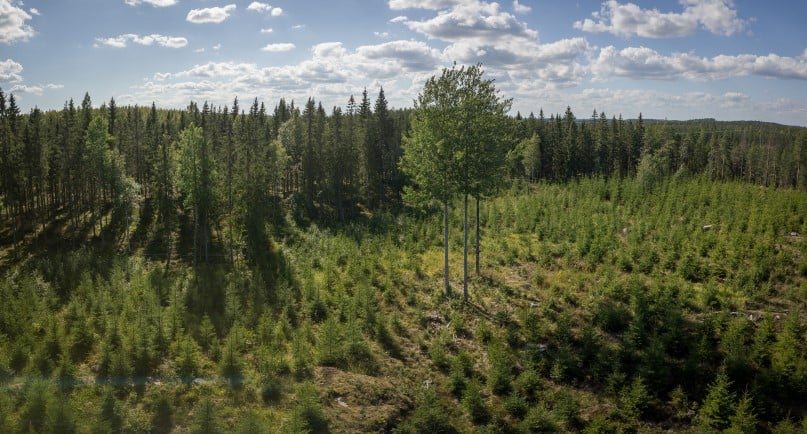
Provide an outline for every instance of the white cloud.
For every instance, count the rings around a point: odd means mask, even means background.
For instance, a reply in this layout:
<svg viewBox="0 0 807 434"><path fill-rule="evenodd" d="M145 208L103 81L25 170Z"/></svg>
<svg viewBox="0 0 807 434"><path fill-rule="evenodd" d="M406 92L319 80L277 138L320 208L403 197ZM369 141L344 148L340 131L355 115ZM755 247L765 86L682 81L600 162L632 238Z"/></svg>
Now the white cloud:
<svg viewBox="0 0 807 434"><path fill-rule="evenodd" d="M361 46L356 49L356 54L361 57L372 61L383 60L387 61L394 60L397 64L396 69L409 72L416 71L430 71L435 69L441 57L440 52L421 41L408 40L398 40L375 45L369 45Z"/></svg>
<svg viewBox="0 0 807 434"><path fill-rule="evenodd" d="M222 45L219 43L218 43L212 47L212 50L217 51L219 51L221 49Z"/></svg>
<svg viewBox="0 0 807 434"><path fill-rule="evenodd" d="M606 32L625 37L636 36L651 38L666 38L687 36L693 33L701 26L712 33L728 36L743 30L746 24L745 20L739 18L732 0L678 0L683 7L683 12L661 12L656 9L644 9L633 3L622 4L615 0L608 0L602 3L601 11L592 13L593 19L588 18L574 23L574 28L587 32Z"/></svg>
<svg viewBox="0 0 807 434"><path fill-rule="evenodd" d="M389 20L390 23L398 23L405 22L409 20L407 16L397 16Z"/></svg>
<svg viewBox="0 0 807 434"><path fill-rule="evenodd" d="M194 53L201 53L205 52L205 48L201 47L203 48L198 48L193 50Z"/></svg>
<svg viewBox="0 0 807 434"><path fill-rule="evenodd" d="M30 14L33 15L40 16L41 14L37 8L30 8L29 11Z"/></svg>
<svg viewBox="0 0 807 434"><path fill-rule="evenodd" d="M247 10L255 11L261 13L268 13L274 17L281 16L283 12L282 8L274 7L269 4L255 1L253 1L247 8Z"/></svg>
<svg viewBox="0 0 807 434"><path fill-rule="evenodd" d="M374 32L374 36L384 39L389 38L390 36L389 32L376 32L378 31Z"/></svg>
<svg viewBox="0 0 807 434"><path fill-rule="evenodd" d="M17 92L33 94L38 95L42 95L45 90L49 90L60 89L65 86L58 84L34 85L32 86L21 84L20 85L16 85L11 88L9 92Z"/></svg>
<svg viewBox="0 0 807 434"><path fill-rule="evenodd" d="M795 57L785 57L774 54L763 56L744 54L732 56L720 55L710 58L699 57L690 53L675 53L669 56L665 56L647 47L630 47L619 50L612 46L601 49L598 57L592 61L590 68L595 80L603 81L613 77L626 77L636 79L651 79L668 80L681 79L705 81L752 75L773 78L786 79L807 80L807 60Z"/></svg>
<svg viewBox="0 0 807 434"><path fill-rule="evenodd" d="M264 28L260 30L260 33L265 34L273 33L273 29L271 28Z"/></svg>
<svg viewBox="0 0 807 434"><path fill-rule="evenodd" d="M343 46L341 42L327 42L314 45L311 49L314 58L342 58L348 54L346 49Z"/></svg>
<svg viewBox="0 0 807 434"><path fill-rule="evenodd" d="M13 2L10 0L0 0L0 42L8 44L18 40L26 41L36 33L30 25L26 24L26 21L31 20L32 16L20 7L22 3Z"/></svg>
<svg viewBox="0 0 807 434"><path fill-rule="evenodd" d="M129 41L140 45L149 46L155 44L169 48L181 48L186 46L188 42L186 38L182 37L166 36L157 34L145 35L141 36L136 34L124 34L115 37L105 38L96 38L96 42L115 48L125 48Z"/></svg>
<svg viewBox="0 0 807 434"><path fill-rule="evenodd" d="M268 44L261 49L262 51L271 52L283 52L293 50L296 46L292 43L271 43L273 44Z"/></svg>
<svg viewBox="0 0 807 434"><path fill-rule="evenodd" d="M127 5L136 6L140 5L142 3L146 3L150 4L155 7L166 7L174 5L177 3L177 0L124 0Z"/></svg>
<svg viewBox="0 0 807 434"><path fill-rule="evenodd" d="M437 10L446 9L456 5L462 3L462 0L389 0L389 7L394 10L409 9L422 9Z"/></svg>
<svg viewBox="0 0 807 434"><path fill-rule="evenodd" d="M572 38L541 45L538 40L538 32L508 12L501 10L499 4L476 0L469 0L452 6L447 10L443 10L419 20L411 20L404 17L393 19L428 37L450 43L443 51L444 60L462 63L481 63L509 77L537 77L551 82L553 86L567 86L579 83L586 74L586 68L579 63L592 49L584 38Z"/></svg>
<svg viewBox="0 0 807 434"><path fill-rule="evenodd" d="M453 7L451 10L441 12L431 18L420 21L410 20L403 22L407 27L431 38L449 41L460 41L467 42L471 40L484 44L492 44L514 38L533 40L537 39L538 32L527 27L526 23L520 22L511 14L500 10L498 3L468 2Z"/></svg>
<svg viewBox="0 0 807 434"><path fill-rule="evenodd" d="M236 8L236 4L229 4L223 7L215 7L190 10L187 15L186 20L192 23L200 24L205 23L212 23L217 24L222 22L227 19Z"/></svg>
<svg viewBox="0 0 807 434"><path fill-rule="evenodd" d="M292 28L294 30L301 30L305 28L306 26L303 24L296 24L298 25L293 25Z"/></svg>
<svg viewBox="0 0 807 434"><path fill-rule="evenodd" d="M514 0L513 3L513 9L515 13L520 14L524 14L529 13L532 9L530 6L519 3L519 1L518 0Z"/></svg>
<svg viewBox="0 0 807 434"><path fill-rule="evenodd" d="M21 81L22 79L21 74L23 70L23 66L19 63L11 59L7 59L0 62L0 82L8 82L12 83Z"/></svg>

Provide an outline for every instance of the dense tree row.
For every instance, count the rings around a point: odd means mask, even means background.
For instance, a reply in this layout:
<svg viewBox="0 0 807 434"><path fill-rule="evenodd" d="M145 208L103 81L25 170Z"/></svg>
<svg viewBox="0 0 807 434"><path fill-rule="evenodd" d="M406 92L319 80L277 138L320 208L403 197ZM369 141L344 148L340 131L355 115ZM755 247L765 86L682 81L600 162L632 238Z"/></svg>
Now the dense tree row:
<svg viewBox="0 0 807 434"><path fill-rule="evenodd" d="M807 129L755 122L719 122L708 120L680 122L654 121L644 122L640 113L637 120L623 120L621 116L609 119L604 112L593 111L592 118L580 121L568 107L563 115L553 115L546 119L542 110L537 118L531 113L526 119L517 114L514 127L517 142L510 155L511 173L533 180L540 179L563 181L580 176L595 175L627 177L637 175L643 166L646 173L651 168L653 176L664 177L676 174L692 174L705 173L713 180L742 180L768 186L807 189Z"/></svg>
<svg viewBox="0 0 807 434"><path fill-rule="evenodd" d="M87 235L122 238L132 225L159 232L163 237L159 252L169 255L181 241L170 238L174 227L191 232L193 260L209 260L211 239L220 241L220 250L242 249L249 256L273 206L286 199L300 216L343 219L364 209L388 208L396 204L404 180L398 168L401 134L407 127L408 111L389 110L382 88L373 105L365 90L358 105L351 95L346 108L334 107L330 115L312 98L301 109L281 99L270 116L257 98L245 113L236 98L230 107L190 104L186 110L158 110L154 104L150 108L117 106L114 99L94 109L87 94L78 108L71 99L61 111L43 112L35 108L29 115L21 115L12 94L7 98L0 91L0 173L0 212L12 222L8 241L18 242L41 226L42 231L53 230L61 222L67 238ZM131 211L137 211L138 221L130 221Z"/></svg>
<svg viewBox="0 0 807 434"><path fill-rule="evenodd" d="M210 260L211 242L218 242L217 254L231 257L238 252L253 255L267 217L284 209L303 217L344 219L360 212L398 206L405 182L400 166L402 138L410 128L410 110L390 110L382 88L373 104L365 90L358 101L351 96L345 107L333 107L329 113L311 97L301 108L281 98L271 114L257 99L244 111L236 98L230 107L190 104L185 111L115 105L114 98L94 109L88 94L77 108L71 99L62 110L21 114L13 95L0 94L0 212L11 224L5 242L20 242L25 234L62 230L61 236L42 239L80 239L88 233L110 241L142 242L131 232L142 226L146 232L162 229L162 241L153 251L165 255L193 255L194 260ZM494 150L507 156L510 178L559 181L593 175L625 177L639 176L648 186L667 176L705 173L714 180L739 179L770 186L807 189L807 132L803 129L772 124L710 121L669 122L622 119L594 111L590 120L579 120L569 108L563 115L512 116L508 130L484 140L501 139L506 142ZM467 172L462 191L476 198L503 176L496 171L487 173L498 164L480 164L481 172ZM477 161L486 161L481 148L466 150ZM176 225L189 236L176 240L171 235Z"/></svg>

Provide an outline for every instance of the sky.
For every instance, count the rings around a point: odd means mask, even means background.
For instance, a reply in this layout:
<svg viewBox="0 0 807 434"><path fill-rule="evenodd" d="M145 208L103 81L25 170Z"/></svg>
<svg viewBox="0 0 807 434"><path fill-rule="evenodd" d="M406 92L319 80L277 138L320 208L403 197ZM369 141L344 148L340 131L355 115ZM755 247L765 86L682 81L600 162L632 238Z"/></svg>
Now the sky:
<svg viewBox="0 0 807 434"><path fill-rule="evenodd" d="M326 107L345 106L351 94L359 98L364 87L373 101L382 86L391 107L411 107L427 78L446 67L480 63L504 98L513 98L513 113L563 113L569 105L578 118L589 118L594 110L628 118L685 119L760 120L807 127L807 1L797 0L668 0L664 1L582 0L330 0L271 0L267 2L230 0L0 0L0 86L5 94L13 93L21 109L60 109L71 98L79 102L88 91L95 107L113 97L118 105L151 105L168 108L184 108L191 102L230 105L237 96L243 107L257 97L271 110L281 97L301 105L311 96Z"/></svg>

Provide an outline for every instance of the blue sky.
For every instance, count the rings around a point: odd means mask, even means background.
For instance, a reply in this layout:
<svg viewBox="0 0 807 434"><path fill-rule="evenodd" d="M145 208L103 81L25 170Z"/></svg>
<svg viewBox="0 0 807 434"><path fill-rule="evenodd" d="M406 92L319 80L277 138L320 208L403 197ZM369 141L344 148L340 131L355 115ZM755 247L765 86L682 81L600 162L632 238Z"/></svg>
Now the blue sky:
<svg viewBox="0 0 807 434"><path fill-rule="evenodd" d="M504 96L514 98L514 111L562 113L568 104L578 117L589 117L593 110L635 118L641 111L646 118L688 119L706 117L729 120L765 120L807 127L807 2L786 0L571 1L525 0L493 2L482 0L268 0L264 2L229 0L0 0L0 89L14 94L22 108L60 109L69 97L79 101L87 91L97 105L113 96L119 105L156 103L162 107L184 107L191 101L227 105L237 96L243 103L257 97L271 108L281 96L300 103L312 95L327 107L344 106L350 94L359 95L365 86L373 99L382 85L392 107L410 107L427 78L445 66L482 62Z"/></svg>

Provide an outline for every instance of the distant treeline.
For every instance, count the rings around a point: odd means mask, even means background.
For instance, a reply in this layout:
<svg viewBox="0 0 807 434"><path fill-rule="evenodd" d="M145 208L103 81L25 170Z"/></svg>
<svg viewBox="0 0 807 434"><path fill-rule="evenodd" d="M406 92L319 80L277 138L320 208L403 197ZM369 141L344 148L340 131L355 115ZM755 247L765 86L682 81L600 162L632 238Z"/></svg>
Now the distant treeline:
<svg viewBox="0 0 807 434"><path fill-rule="evenodd" d="M405 178L399 168L402 138L408 130L411 109L389 109L382 88L373 102L365 91L357 101L352 95L345 106L327 109L310 97L302 107L281 98L271 111L257 98L245 109L236 98L231 106L190 105L183 111L134 106L118 107L113 99L94 108L88 93L77 107L71 99L62 110L20 112L13 95L0 94L0 215L12 222L12 239L58 218L78 226L92 226L92 232L102 236L104 228L117 221L125 231L133 205L147 205L148 217L169 226L181 211L193 216L200 243L205 243L203 234L225 221L248 234L251 220L262 220L260 205L283 202L310 218L347 218L362 211L399 207ZM513 116L508 159L511 179L564 181L584 176L623 177L639 176L650 182L664 177L703 174L715 180L739 179L771 187L807 189L807 129L774 124L705 120L678 122L628 120L595 112L583 122L568 109L564 114ZM200 128L199 143L182 143L182 133L193 125ZM229 237L235 243L239 230Z"/></svg>

